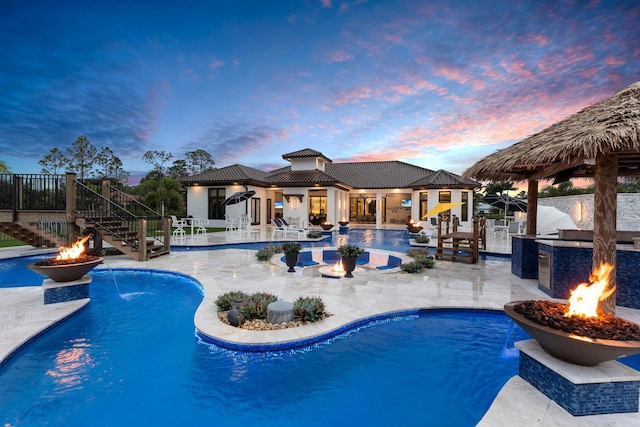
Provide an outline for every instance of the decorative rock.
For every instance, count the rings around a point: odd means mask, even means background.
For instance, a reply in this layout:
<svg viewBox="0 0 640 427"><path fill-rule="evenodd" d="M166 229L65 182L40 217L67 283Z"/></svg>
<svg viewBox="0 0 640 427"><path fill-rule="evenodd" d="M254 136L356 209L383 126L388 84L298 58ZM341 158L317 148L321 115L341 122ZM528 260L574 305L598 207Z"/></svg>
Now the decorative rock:
<svg viewBox="0 0 640 427"><path fill-rule="evenodd" d="M294 319L294 307L293 303L282 300L280 300L269 304L267 307L267 323L280 323L290 321Z"/></svg>
<svg viewBox="0 0 640 427"><path fill-rule="evenodd" d="M232 308L228 313L227 318L229 322L232 326L238 327L242 324L243 324L245 320L242 314L237 308Z"/></svg>

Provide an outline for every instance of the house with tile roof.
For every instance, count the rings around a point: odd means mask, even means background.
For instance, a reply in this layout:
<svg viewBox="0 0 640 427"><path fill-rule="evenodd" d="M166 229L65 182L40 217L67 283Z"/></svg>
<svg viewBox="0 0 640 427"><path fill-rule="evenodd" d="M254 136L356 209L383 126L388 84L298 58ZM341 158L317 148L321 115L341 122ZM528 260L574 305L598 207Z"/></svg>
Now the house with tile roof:
<svg viewBox="0 0 640 427"><path fill-rule="evenodd" d="M268 225L275 216L297 220L300 226L309 224L318 225L324 222L335 224L341 221L375 224L378 229L384 224L404 224L409 219L429 225L430 219L424 216L439 203L458 202L463 204L452 209L451 213L459 218L461 229L471 230L472 223L474 191L479 188L480 184L444 170L435 171L399 161L357 162L335 163L321 152L308 148L282 155L291 165L268 172L237 164L208 171L179 179L187 189L187 214L195 217L206 218L214 226L224 227L225 215L232 218L248 215L254 225ZM228 205L223 202L232 194L245 191L255 191L255 195L246 201Z"/></svg>

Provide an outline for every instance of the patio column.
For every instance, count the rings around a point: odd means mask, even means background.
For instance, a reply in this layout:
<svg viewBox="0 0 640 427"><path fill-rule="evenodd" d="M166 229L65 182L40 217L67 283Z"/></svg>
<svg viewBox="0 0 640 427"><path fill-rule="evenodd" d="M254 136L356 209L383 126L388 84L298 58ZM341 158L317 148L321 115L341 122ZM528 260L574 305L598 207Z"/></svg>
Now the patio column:
<svg viewBox="0 0 640 427"><path fill-rule="evenodd" d="M616 247L617 233L616 229L617 195L617 179L618 155L612 153L602 154L598 153L596 157L594 204L593 260L593 268L598 268L602 262L607 262L614 267L610 275L609 287L613 288L616 284ZM611 297L601 303L601 310L611 314L615 314L616 296L614 292Z"/></svg>
<svg viewBox="0 0 640 427"><path fill-rule="evenodd" d="M528 183L527 198L528 196L527 205L527 216L526 231L526 235L531 235L535 236L537 233L537 214L538 192L538 180L529 180Z"/></svg>
<svg viewBox="0 0 640 427"><path fill-rule="evenodd" d="M376 217L376 229L380 229L382 224L382 194L379 189L377 192L376 190L376 213L375 211Z"/></svg>

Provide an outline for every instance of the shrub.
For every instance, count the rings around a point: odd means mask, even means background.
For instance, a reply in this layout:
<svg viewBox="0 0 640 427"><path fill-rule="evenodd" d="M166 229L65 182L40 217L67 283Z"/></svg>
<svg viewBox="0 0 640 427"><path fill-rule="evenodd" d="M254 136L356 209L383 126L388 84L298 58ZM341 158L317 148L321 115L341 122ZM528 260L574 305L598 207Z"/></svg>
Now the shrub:
<svg viewBox="0 0 640 427"><path fill-rule="evenodd" d="M428 236L424 235L419 235L415 237L415 241L416 243L425 244L429 243L430 239Z"/></svg>
<svg viewBox="0 0 640 427"><path fill-rule="evenodd" d="M325 312L325 307L321 297L300 297L294 301L294 313L296 317L303 321L315 322L323 316Z"/></svg>
<svg viewBox="0 0 640 427"><path fill-rule="evenodd" d="M433 268L435 263L433 257L429 255L428 250L415 249L411 249L407 251L407 255L414 258L414 260L408 263L402 264L400 267L403 272L410 273L416 273L421 272L424 268L428 269Z"/></svg>
<svg viewBox="0 0 640 427"><path fill-rule="evenodd" d="M301 251L302 247L298 242L284 242L282 246L282 250L285 254L290 253L298 253Z"/></svg>
<svg viewBox="0 0 640 427"><path fill-rule="evenodd" d="M364 249L352 244L347 244L337 248L337 250L338 254L342 257L356 257L363 253Z"/></svg>
<svg viewBox="0 0 640 427"><path fill-rule="evenodd" d="M322 233L321 233L317 231L309 231L307 234L307 238L312 239L314 239L322 237Z"/></svg>
<svg viewBox="0 0 640 427"><path fill-rule="evenodd" d="M423 270L423 266L415 261L411 261L411 262L400 264L400 268L403 272L410 273L418 273L422 271Z"/></svg>
<svg viewBox="0 0 640 427"><path fill-rule="evenodd" d="M262 262L264 262L269 261L274 254L279 253L283 251L282 246L276 245L270 245L267 247L261 248L256 254L257 259Z"/></svg>
<svg viewBox="0 0 640 427"><path fill-rule="evenodd" d="M235 300L242 300L246 301L249 297L249 295L241 291L232 291L221 295L216 299L215 303L219 311L228 311L235 307Z"/></svg>
<svg viewBox="0 0 640 427"><path fill-rule="evenodd" d="M258 292L251 295L248 300L240 307L240 311L246 320L265 319L267 316L267 308L269 304L278 300L278 297L269 293Z"/></svg>

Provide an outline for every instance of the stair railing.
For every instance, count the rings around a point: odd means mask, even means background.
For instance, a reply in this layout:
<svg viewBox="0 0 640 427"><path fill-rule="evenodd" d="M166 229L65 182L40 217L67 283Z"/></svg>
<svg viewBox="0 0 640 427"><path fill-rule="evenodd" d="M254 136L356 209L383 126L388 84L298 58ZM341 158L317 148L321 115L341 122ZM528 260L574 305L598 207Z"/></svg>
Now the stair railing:
<svg viewBox="0 0 640 427"><path fill-rule="evenodd" d="M103 189L103 194L116 203L139 217L146 219L146 236L158 240L159 235L163 237L163 242L169 242L169 236L164 236L164 227L163 216L152 208L144 204L130 195L123 192L119 189L107 183L107 187Z"/></svg>

